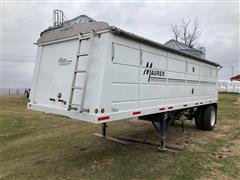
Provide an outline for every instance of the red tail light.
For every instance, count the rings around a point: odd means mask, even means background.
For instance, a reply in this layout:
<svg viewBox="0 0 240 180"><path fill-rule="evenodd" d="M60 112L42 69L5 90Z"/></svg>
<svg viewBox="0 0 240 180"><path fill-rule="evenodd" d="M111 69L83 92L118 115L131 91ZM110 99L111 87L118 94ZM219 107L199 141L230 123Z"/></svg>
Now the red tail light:
<svg viewBox="0 0 240 180"><path fill-rule="evenodd" d="M110 116L101 116L103 117L98 117L98 121L102 121L105 120L110 119Z"/></svg>
<svg viewBox="0 0 240 180"><path fill-rule="evenodd" d="M137 111L132 113L133 115L137 115L141 114L141 111Z"/></svg>

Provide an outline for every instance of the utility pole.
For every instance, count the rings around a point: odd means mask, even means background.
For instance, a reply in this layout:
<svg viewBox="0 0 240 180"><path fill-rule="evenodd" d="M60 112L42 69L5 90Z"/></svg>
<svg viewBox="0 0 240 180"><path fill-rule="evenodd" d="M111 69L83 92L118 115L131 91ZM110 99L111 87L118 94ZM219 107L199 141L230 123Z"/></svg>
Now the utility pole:
<svg viewBox="0 0 240 180"><path fill-rule="evenodd" d="M234 71L234 66L230 66L232 73L231 77L233 77ZM232 83L232 80L231 81Z"/></svg>
<svg viewBox="0 0 240 180"><path fill-rule="evenodd" d="M230 67L232 71L232 78L234 74L234 66L230 66Z"/></svg>

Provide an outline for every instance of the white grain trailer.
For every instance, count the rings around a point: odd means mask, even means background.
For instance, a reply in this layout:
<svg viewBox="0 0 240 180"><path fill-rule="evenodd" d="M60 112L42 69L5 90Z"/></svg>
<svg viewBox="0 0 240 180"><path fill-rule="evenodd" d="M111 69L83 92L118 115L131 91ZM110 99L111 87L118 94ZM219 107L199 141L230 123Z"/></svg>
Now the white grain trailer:
<svg viewBox="0 0 240 180"><path fill-rule="evenodd" d="M52 28L44 31L37 43L38 48L29 103L28 104L29 109L65 116L79 120L97 124L103 124L103 136L106 136L106 123L113 121L136 117L140 119L150 120L154 123L155 121L160 123L160 149L165 149L165 127L167 123L176 119L183 115L189 119L195 119L197 129L209 130L213 129L216 123L216 116L218 96L218 88L217 84L219 64L207 60L192 56L176 50L168 48L161 44L111 26L104 22L85 22L62 27Z"/></svg>

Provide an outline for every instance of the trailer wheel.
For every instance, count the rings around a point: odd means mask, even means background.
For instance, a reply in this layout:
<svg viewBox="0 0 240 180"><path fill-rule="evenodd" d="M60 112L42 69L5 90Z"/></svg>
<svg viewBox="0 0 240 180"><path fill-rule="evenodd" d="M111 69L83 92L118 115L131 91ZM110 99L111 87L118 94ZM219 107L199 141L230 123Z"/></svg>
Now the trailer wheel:
<svg viewBox="0 0 240 180"><path fill-rule="evenodd" d="M202 129L202 122L203 112L203 108L198 107L195 118L195 124L197 129Z"/></svg>
<svg viewBox="0 0 240 180"><path fill-rule="evenodd" d="M203 112L202 123L202 129L205 130L211 130L215 127L217 119L216 112L216 108L214 106L210 105L211 106L206 106L208 107L204 108Z"/></svg>

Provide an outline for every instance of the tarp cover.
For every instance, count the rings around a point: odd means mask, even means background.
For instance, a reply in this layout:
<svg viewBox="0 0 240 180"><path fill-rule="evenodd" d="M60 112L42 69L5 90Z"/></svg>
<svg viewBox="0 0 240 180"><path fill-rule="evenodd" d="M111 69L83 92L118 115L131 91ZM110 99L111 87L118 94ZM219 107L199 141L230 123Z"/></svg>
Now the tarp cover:
<svg viewBox="0 0 240 180"><path fill-rule="evenodd" d="M58 40L71 37L77 36L81 33L83 34L93 31L91 30L97 31L107 29L111 28L110 27L107 23L103 22L86 22L82 23L76 24L70 26L66 26L55 28L45 30L47 31L42 32L40 37L37 42L37 44L39 44L55 40Z"/></svg>

